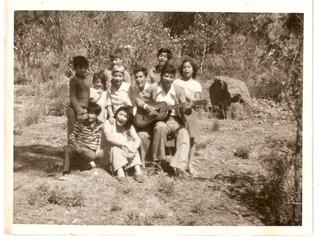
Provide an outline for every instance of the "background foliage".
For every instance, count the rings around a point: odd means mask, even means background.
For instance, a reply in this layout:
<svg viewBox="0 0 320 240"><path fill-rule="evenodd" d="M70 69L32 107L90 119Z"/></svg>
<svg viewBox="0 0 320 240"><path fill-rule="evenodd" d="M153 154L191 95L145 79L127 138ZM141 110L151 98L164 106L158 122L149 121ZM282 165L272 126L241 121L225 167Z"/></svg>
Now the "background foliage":
<svg viewBox="0 0 320 240"><path fill-rule="evenodd" d="M213 79L215 75L222 75L236 78L246 83L252 97L270 99L280 102L284 100L293 113L297 124L297 134L293 164L295 168L295 202L301 202L301 188L299 176L301 177L302 115L303 51L303 14L291 13L274 13L270 14L248 13L160 12L118 12L96 11L15 11L14 18L14 83L27 85L27 87L19 90L19 94L34 97L34 106L29 111L25 120L27 125L38 122L40 116L46 114L59 116L64 115L69 101L68 91L68 80L72 75L71 58L76 55L84 55L90 62L90 77L96 72L108 67L110 52L119 47L125 49L124 63L131 74L135 66L142 65L149 69L157 64L156 51L162 47L169 47L173 52L173 63L177 68L184 57L189 56L194 57L200 68L198 79L202 84ZM301 206L295 207L294 220L290 220L292 224L301 224Z"/></svg>

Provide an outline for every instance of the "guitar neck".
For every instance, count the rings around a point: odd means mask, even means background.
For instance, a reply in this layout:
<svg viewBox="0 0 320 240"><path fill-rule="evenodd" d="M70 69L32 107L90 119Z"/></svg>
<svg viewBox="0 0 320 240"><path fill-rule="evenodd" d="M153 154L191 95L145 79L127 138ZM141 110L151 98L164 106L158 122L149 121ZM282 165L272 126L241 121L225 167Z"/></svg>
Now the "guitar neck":
<svg viewBox="0 0 320 240"><path fill-rule="evenodd" d="M175 104L177 105L173 105L160 108L160 111L158 112L163 112L168 111L170 110L179 108L183 106L183 104ZM206 104L206 100L197 100L193 102L192 107L196 105L202 104Z"/></svg>
<svg viewBox="0 0 320 240"><path fill-rule="evenodd" d="M182 107L184 105L182 104L175 104L177 105L173 105L160 108L160 112L164 112L178 108Z"/></svg>

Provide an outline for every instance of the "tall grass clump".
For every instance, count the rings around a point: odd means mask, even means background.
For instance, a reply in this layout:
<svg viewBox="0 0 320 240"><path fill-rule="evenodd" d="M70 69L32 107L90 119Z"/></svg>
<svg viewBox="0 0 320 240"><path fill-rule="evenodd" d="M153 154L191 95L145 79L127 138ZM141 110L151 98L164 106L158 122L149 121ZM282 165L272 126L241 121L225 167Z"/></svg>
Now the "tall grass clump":
<svg viewBox="0 0 320 240"><path fill-rule="evenodd" d="M36 124L39 122L40 118L46 114L47 108L47 100L44 94L43 95L44 90L43 86L35 82L31 84L32 88L32 92L30 92L32 95L32 102L28 108L24 117L24 119L22 125L28 126L32 124Z"/></svg>
<svg viewBox="0 0 320 240"><path fill-rule="evenodd" d="M242 120L246 119L248 114L246 109L242 103L237 102L235 103L231 103L231 104L226 113L228 119L238 120Z"/></svg>
<svg viewBox="0 0 320 240"><path fill-rule="evenodd" d="M28 126L32 124L37 124L42 116L43 116L46 111L46 104L42 101L38 101L40 102L35 103L31 108L27 110L24 120L25 121L23 121L26 126Z"/></svg>
<svg viewBox="0 0 320 240"><path fill-rule="evenodd" d="M173 179L168 179L165 175L160 173L159 175L157 187L158 192L162 193L166 196L172 196L174 195L175 185L175 181L174 183Z"/></svg>
<svg viewBox="0 0 320 240"><path fill-rule="evenodd" d="M244 146L239 146L241 147L238 147L234 153L235 156L243 159L247 159L249 158L249 154L250 150L249 148Z"/></svg>
<svg viewBox="0 0 320 240"><path fill-rule="evenodd" d="M218 120L214 120L214 121L211 126L211 131L214 132L219 130L220 129L220 125L221 125L219 121Z"/></svg>
<svg viewBox="0 0 320 240"><path fill-rule="evenodd" d="M67 83L63 82L62 83L58 82L51 82L50 87L50 93L48 97L49 97L50 101L48 108L48 115L55 116L64 116L66 113L66 111L70 101L69 98L69 87Z"/></svg>
<svg viewBox="0 0 320 240"><path fill-rule="evenodd" d="M292 156L278 152L272 152L269 154L260 156L260 161L266 163L269 171L268 175L254 174L250 172L240 173L232 172L229 177L230 184L229 189L229 196L242 202L258 214L262 222L268 226L274 226L297 225L301 224L301 222L297 224L297 222L294 218L294 210L293 206L296 204L301 204L293 201L295 192L293 184L292 163Z"/></svg>
<svg viewBox="0 0 320 240"><path fill-rule="evenodd" d="M64 206L71 207L82 206L83 204L84 198L81 190L76 189L72 188L68 188L63 186L55 186L51 187L46 183L42 183L35 188L35 190L29 193L28 202L31 205L36 205L34 204L43 205L49 203Z"/></svg>

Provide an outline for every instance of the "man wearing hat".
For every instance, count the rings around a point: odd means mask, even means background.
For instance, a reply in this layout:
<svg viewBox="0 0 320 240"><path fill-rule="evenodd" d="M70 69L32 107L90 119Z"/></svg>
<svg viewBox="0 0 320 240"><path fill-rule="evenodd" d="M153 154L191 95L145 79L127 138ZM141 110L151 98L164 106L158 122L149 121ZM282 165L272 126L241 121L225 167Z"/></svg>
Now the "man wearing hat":
<svg viewBox="0 0 320 240"><path fill-rule="evenodd" d="M111 61L111 70L107 69L106 68L103 72L105 76L106 81L106 85L107 89L110 89L111 85L111 81L113 77L112 74L112 69L115 65L122 66L123 66L123 54L121 49L117 49L110 55ZM125 83L131 84L131 78L129 73L126 69L124 72L124 77L123 79Z"/></svg>
<svg viewBox="0 0 320 240"><path fill-rule="evenodd" d="M111 82L111 86L108 91L107 108L108 113L109 117L109 121L113 124L114 118L114 113L122 106L127 105L132 106L132 102L130 90L130 84L124 81L125 71L126 71L122 65L114 65L111 72L112 79Z"/></svg>

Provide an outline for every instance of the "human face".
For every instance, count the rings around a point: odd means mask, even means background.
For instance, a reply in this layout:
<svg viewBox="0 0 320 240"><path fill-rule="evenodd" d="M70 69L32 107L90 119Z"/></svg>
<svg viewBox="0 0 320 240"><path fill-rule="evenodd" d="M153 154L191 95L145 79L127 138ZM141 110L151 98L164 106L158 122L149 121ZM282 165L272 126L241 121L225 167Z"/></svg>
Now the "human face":
<svg viewBox="0 0 320 240"><path fill-rule="evenodd" d="M96 114L92 112L88 112L88 122L91 124L95 123L97 119L97 115Z"/></svg>
<svg viewBox="0 0 320 240"><path fill-rule="evenodd" d="M115 72L113 75L113 82L116 88L120 87L123 81L124 77L124 75L120 72Z"/></svg>
<svg viewBox="0 0 320 240"><path fill-rule="evenodd" d="M81 67L79 66L75 68L76 74L81 77L83 77L87 75L89 71L87 67Z"/></svg>
<svg viewBox="0 0 320 240"><path fill-rule="evenodd" d="M143 72L141 71L137 73L136 72L135 78L137 86L140 90L143 90L144 87L146 82L146 78Z"/></svg>
<svg viewBox="0 0 320 240"><path fill-rule="evenodd" d="M121 127L122 126L123 126L127 123L128 119L128 116L126 111L122 110L118 112L116 119L116 124Z"/></svg>
<svg viewBox="0 0 320 240"><path fill-rule="evenodd" d="M103 84L102 85L102 81L99 77L99 79L96 79L93 85L94 85L94 88L98 90L102 88Z"/></svg>
<svg viewBox="0 0 320 240"><path fill-rule="evenodd" d="M165 91L168 91L170 89L171 85L173 82L175 78L175 75L170 73L163 73L165 74L161 77L162 85Z"/></svg>
<svg viewBox="0 0 320 240"><path fill-rule="evenodd" d="M112 62L113 66L116 65L122 65L123 63L122 59L118 57L116 57L112 59Z"/></svg>
<svg viewBox="0 0 320 240"><path fill-rule="evenodd" d="M193 68L191 64L189 63L191 62L185 62L183 65L182 71L183 75L183 78L188 80L188 79L192 78L193 70Z"/></svg>
<svg viewBox="0 0 320 240"><path fill-rule="evenodd" d="M162 52L158 57L159 65L162 66L163 66L167 63L168 59L168 53L164 52Z"/></svg>

